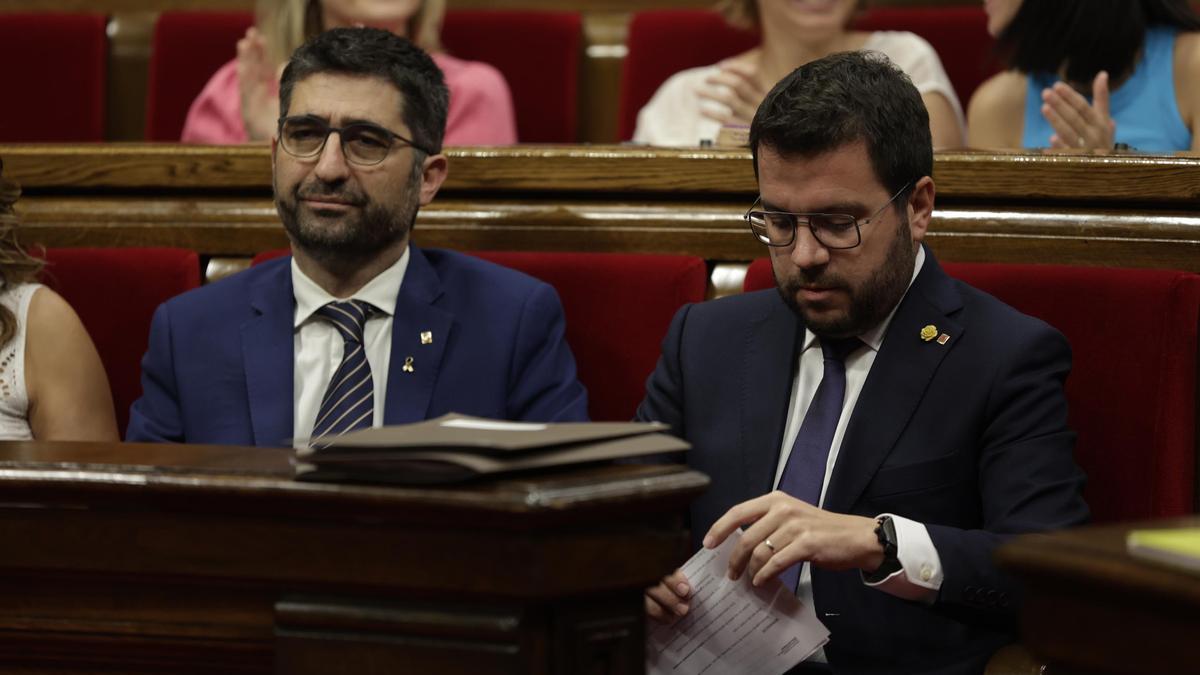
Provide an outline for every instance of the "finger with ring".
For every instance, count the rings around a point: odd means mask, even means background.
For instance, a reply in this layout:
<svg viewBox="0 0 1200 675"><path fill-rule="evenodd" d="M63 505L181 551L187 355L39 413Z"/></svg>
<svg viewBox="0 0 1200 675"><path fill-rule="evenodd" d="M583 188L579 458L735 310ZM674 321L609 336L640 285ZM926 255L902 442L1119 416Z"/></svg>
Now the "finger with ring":
<svg viewBox="0 0 1200 675"><path fill-rule="evenodd" d="M771 542L769 538L768 538L763 541L763 544L773 552L777 550L776 546Z"/></svg>

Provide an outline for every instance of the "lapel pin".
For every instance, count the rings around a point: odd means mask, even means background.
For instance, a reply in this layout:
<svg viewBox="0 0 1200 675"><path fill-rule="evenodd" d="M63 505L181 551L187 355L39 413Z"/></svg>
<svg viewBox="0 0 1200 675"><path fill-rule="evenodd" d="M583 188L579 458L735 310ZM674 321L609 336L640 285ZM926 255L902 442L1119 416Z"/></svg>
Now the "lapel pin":
<svg viewBox="0 0 1200 675"><path fill-rule="evenodd" d="M408 356L405 361L402 367L402 371L407 373L411 373L415 372L414 367L414 357Z"/></svg>
<svg viewBox="0 0 1200 675"><path fill-rule="evenodd" d="M939 345L945 345L950 339L950 335L943 333L938 336L937 341Z"/></svg>
<svg viewBox="0 0 1200 675"><path fill-rule="evenodd" d="M432 344L433 340L433 335L431 331L422 331L420 334L420 340L422 345Z"/></svg>
<svg viewBox="0 0 1200 675"><path fill-rule="evenodd" d="M938 336L938 332L937 327L931 324L923 327L920 332L920 337L923 341L927 342L931 341Z"/></svg>

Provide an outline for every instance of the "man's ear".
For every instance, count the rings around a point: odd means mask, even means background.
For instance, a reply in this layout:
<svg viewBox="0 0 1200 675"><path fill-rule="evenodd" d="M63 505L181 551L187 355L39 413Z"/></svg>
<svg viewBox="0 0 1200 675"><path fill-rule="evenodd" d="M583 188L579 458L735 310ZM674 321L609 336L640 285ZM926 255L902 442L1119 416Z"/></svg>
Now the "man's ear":
<svg viewBox="0 0 1200 675"><path fill-rule="evenodd" d="M420 206L428 205L432 201L448 175L448 158L442 154L425 157L423 163L420 196Z"/></svg>
<svg viewBox="0 0 1200 675"><path fill-rule="evenodd" d="M910 229L914 243L922 242L930 225L935 198L935 186L931 177L925 176L915 184L908 202L908 211Z"/></svg>

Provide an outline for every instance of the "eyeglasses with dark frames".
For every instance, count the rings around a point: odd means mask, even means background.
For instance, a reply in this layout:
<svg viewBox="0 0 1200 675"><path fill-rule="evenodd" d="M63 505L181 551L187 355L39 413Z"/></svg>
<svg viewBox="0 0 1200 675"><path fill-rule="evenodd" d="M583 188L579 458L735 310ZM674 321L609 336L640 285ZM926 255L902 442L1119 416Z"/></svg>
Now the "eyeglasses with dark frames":
<svg viewBox="0 0 1200 675"><path fill-rule="evenodd" d="M861 227L875 221L894 201L908 190L912 183L910 182L898 191L882 206L869 217L861 220L849 214L795 213L749 209L744 217L756 238L763 244L773 247L783 247L791 245L795 240L797 227L803 222L822 246L829 249L848 249L856 247L862 242ZM762 200L761 195L755 202L757 206Z"/></svg>
<svg viewBox="0 0 1200 675"><path fill-rule="evenodd" d="M278 120L278 136L280 144L287 153L297 158L306 159L320 156L329 137L334 131L338 134L343 154L349 162L360 166L376 165L383 161L398 142L429 154L434 154L426 148L379 125L365 122L349 124L342 127L334 127L321 118L307 115L282 117Z"/></svg>

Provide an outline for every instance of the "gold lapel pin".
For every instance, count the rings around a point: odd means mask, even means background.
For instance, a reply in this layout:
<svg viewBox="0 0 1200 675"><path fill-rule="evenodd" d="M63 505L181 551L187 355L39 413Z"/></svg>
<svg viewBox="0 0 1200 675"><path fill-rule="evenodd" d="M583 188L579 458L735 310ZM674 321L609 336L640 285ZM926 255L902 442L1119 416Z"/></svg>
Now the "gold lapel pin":
<svg viewBox="0 0 1200 675"><path fill-rule="evenodd" d="M414 357L408 356L405 361L402 367L402 371L408 373L414 373Z"/></svg>
<svg viewBox="0 0 1200 675"><path fill-rule="evenodd" d="M422 331L420 334L420 340L422 345L432 344L433 340L433 335L431 331Z"/></svg>
<svg viewBox="0 0 1200 675"><path fill-rule="evenodd" d="M938 332L937 327L931 324L923 327L920 333L920 337L923 341L927 342L931 341L938 336Z"/></svg>
<svg viewBox="0 0 1200 675"><path fill-rule="evenodd" d="M950 340L950 336L946 333L942 333L942 334L938 336L937 341L939 345L944 345Z"/></svg>

